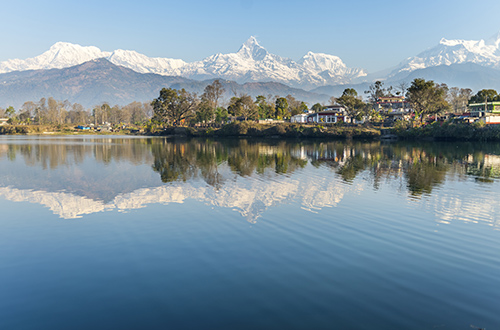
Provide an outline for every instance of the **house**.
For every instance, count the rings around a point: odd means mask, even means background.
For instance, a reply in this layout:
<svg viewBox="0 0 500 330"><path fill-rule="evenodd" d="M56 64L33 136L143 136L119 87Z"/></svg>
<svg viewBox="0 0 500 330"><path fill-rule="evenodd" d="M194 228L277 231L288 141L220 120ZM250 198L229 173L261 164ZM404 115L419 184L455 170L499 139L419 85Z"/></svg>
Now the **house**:
<svg viewBox="0 0 500 330"><path fill-rule="evenodd" d="M345 122L350 120L346 112L345 108L340 105L329 105L331 106L326 106L324 110L319 112L307 115L307 123L332 123Z"/></svg>
<svg viewBox="0 0 500 330"><path fill-rule="evenodd" d="M308 114L299 114L291 117L290 122L293 123L306 123L307 121Z"/></svg>
<svg viewBox="0 0 500 330"><path fill-rule="evenodd" d="M0 118L0 126L7 125L8 123L9 118Z"/></svg>
<svg viewBox="0 0 500 330"><path fill-rule="evenodd" d="M469 104L470 117L477 118L487 124L500 124L500 102L496 101L497 102L489 102L477 103Z"/></svg>
<svg viewBox="0 0 500 330"><path fill-rule="evenodd" d="M406 101L404 96L390 96L386 97L380 97L377 102L377 110L380 112L386 113L393 112L408 112L409 110L409 102Z"/></svg>
<svg viewBox="0 0 500 330"><path fill-rule="evenodd" d="M485 115L487 113L496 114L500 114L500 102L496 101L497 102L489 102L477 103L469 104L468 109L469 107L469 111L471 114L471 116L477 117L481 117Z"/></svg>

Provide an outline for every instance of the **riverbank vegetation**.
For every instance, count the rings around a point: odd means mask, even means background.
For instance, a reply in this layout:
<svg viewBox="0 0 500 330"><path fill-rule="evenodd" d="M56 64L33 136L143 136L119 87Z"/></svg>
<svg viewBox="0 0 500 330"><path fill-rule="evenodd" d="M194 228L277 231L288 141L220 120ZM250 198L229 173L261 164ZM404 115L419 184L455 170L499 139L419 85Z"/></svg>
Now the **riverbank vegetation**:
<svg viewBox="0 0 500 330"><path fill-rule="evenodd" d="M41 99L37 102L27 101L17 110L12 107L0 110L1 125L7 120L8 125L0 126L0 134L127 134L240 137L326 138L339 139L351 138L374 139L387 135L403 139L470 140L495 141L500 140L500 133L495 124L487 126L479 122L471 124L456 119L467 114L467 104L500 100L498 93L493 90L482 90L473 95L470 89L451 87L417 78L411 84L401 83L395 88L391 86L386 88L379 80L368 87L366 103L354 88L346 88L340 97L330 99L328 104L338 104L344 109L335 122L290 123L290 119L295 115L309 112L320 113L326 106L318 103L310 106L290 95L284 97L259 95L254 99L248 95L235 95L229 100L222 100L225 91L218 79L209 84L200 96L182 89L163 88L155 100L144 103L136 102L123 106L102 103L90 109L86 109L80 104L67 101L58 101L51 97ZM384 99L393 98L400 100L403 109L384 108ZM401 112L398 117L393 114L397 111Z"/></svg>

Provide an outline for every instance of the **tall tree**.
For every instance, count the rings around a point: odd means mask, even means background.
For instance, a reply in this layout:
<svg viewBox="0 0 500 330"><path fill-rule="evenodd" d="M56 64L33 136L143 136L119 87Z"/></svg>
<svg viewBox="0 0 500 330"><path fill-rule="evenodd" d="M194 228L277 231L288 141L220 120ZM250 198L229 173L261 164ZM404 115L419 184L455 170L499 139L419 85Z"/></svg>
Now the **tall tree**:
<svg viewBox="0 0 500 330"><path fill-rule="evenodd" d="M450 105L453 112L456 113L463 113L467 110L467 106L472 94L472 90L467 88L465 89L463 88L453 87L449 89L447 96L447 100Z"/></svg>
<svg viewBox="0 0 500 330"><path fill-rule="evenodd" d="M319 112L323 110L325 108L319 103L317 103L313 105L311 109L311 110L315 112Z"/></svg>
<svg viewBox="0 0 500 330"><path fill-rule="evenodd" d="M401 81L397 86L397 90L396 94L400 96L406 96L406 92L407 92L409 86L407 82L405 81Z"/></svg>
<svg viewBox="0 0 500 330"><path fill-rule="evenodd" d="M182 89L180 91L170 88L163 88L160 92L159 97L153 100L152 105L154 114L152 119L163 124L171 124L175 126L180 125L182 122L195 116L195 111L198 104L198 99L195 94L190 93Z"/></svg>
<svg viewBox="0 0 500 330"><path fill-rule="evenodd" d="M371 103L375 103L379 101L381 97L384 97L392 95L392 85L388 88L384 88L384 83L380 81L376 81L375 83L370 85L368 91L364 91L366 92L364 93L369 95L369 100Z"/></svg>
<svg viewBox="0 0 500 330"><path fill-rule="evenodd" d="M212 104L210 104L215 110L219 105L219 101L223 94L224 94L225 90L223 86L218 79L217 79L212 82L212 84L206 86L203 93L202 98L206 100Z"/></svg>
<svg viewBox="0 0 500 330"><path fill-rule="evenodd" d="M500 101L500 95L498 94L496 90L490 89L484 89L479 91L470 99L471 103L483 103L487 101Z"/></svg>
<svg viewBox="0 0 500 330"><path fill-rule="evenodd" d="M348 88L343 91L343 93L341 97L337 99L338 103L343 106L346 110L351 120L352 123L354 119L361 119L363 110L365 106L365 104L358 95L357 91L352 88Z"/></svg>
<svg viewBox="0 0 500 330"><path fill-rule="evenodd" d="M276 99L275 104L276 118L281 119L285 118L285 117L288 112L289 105L287 99L282 97L280 97Z"/></svg>
<svg viewBox="0 0 500 330"><path fill-rule="evenodd" d="M408 99L415 113L415 117L420 123L428 114L437 114L450 108L449 105L445 98L446 96L447 89L446 85L437 85L431 80L427 81L420 78L415 78L408 89Z"/></svg>
<svg viewBox="0 0 500 330"><path fill-rule="evenodd" d="M231 98L230 103L228 107L228 111L231 115L243 117L245 120L250 119L257 119L258 115L258 106L253 102L252 98L248 95L244 95L240 97L235 97Z"/></svg>
<svg viewBox="0 0 500 330"><path fill-rule="evenodd" d="M225 91L223 86L218 79L212 82L212 84L205 86L204 92L201 96L201 102L198 110L197 117L199 117L199 121L203 121L207 122L215 120L215 111L219 105L219 101Z"/></svg>
<svg viewBox="0 0 500 330"><path fill-rule="evenodd" d="M270 118L274 116L274 108L273 104L268 102L268 100L265 96L261 95L257 96L256 99L255 103L256 103L258 107L259 118L263 119Z"/></svg>
<svg viewBox="0 0 500 330"><path fill-rule="evenodd" d="M12 118L15 114L15 112L16 112L14 107L10 106L5 109L5 114L8 118Z"/></svg>

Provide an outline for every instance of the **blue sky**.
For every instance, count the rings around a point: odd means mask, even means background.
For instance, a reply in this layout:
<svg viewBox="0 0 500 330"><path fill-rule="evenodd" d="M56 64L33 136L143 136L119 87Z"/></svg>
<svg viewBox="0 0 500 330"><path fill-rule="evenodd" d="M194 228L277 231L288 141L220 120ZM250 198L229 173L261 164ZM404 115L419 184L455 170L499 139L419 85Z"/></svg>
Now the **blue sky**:
<svg viewBox="0 0 500 330"><path fill-rule="evenodd" d="M2 4L2 22L0 30L0 61L15 58L23 59L41 54L56 42L63 41L89 46L96 46L103 50L110 51L117 49L135 50L148 56L155 57L181 58L187 61L194 61L219 52L235 52L248 37L254 35L267 50L278 55L296 60L309 51L326 53L338 56L350 67L361 67L373 72L393 66L403 60L437 44L442 37L449 39L486 39L500 31L500 1L485 0L473 1L454 1L424 0L417 3L413 1L263 1L259 0L213 1L186 0L182 1L155 1L151 0L133 1L97 1L17 0Z"/></svg>

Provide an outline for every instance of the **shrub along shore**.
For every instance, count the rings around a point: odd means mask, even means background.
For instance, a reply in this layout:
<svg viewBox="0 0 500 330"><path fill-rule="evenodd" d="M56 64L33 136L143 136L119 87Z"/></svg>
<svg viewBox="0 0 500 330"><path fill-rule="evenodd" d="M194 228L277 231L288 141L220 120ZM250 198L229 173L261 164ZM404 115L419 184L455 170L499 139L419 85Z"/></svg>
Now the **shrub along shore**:
<svg viewBox="0 0 500 330"><path fill-rule="evenodd" d="M177 136L188 137L204 137L223 138L227 137L256 138L296 138L300 139L315 138L338 139L355 139L374 140L386 137L416 141L420 140L459 141L500 141L500 125L463 124L451 123L439 123L418 127L406 127L398 124L393 128L384 128L360 126L329 126L282 123L274 125L260 124L253 122L235 122L217 127L170 127L164 128L149 126L143 128L133 127L122 129L117 129L112 132L81 131L70 125L10 125L0 126L0 135L128 135L161 136L173 137Z"/></svg>

